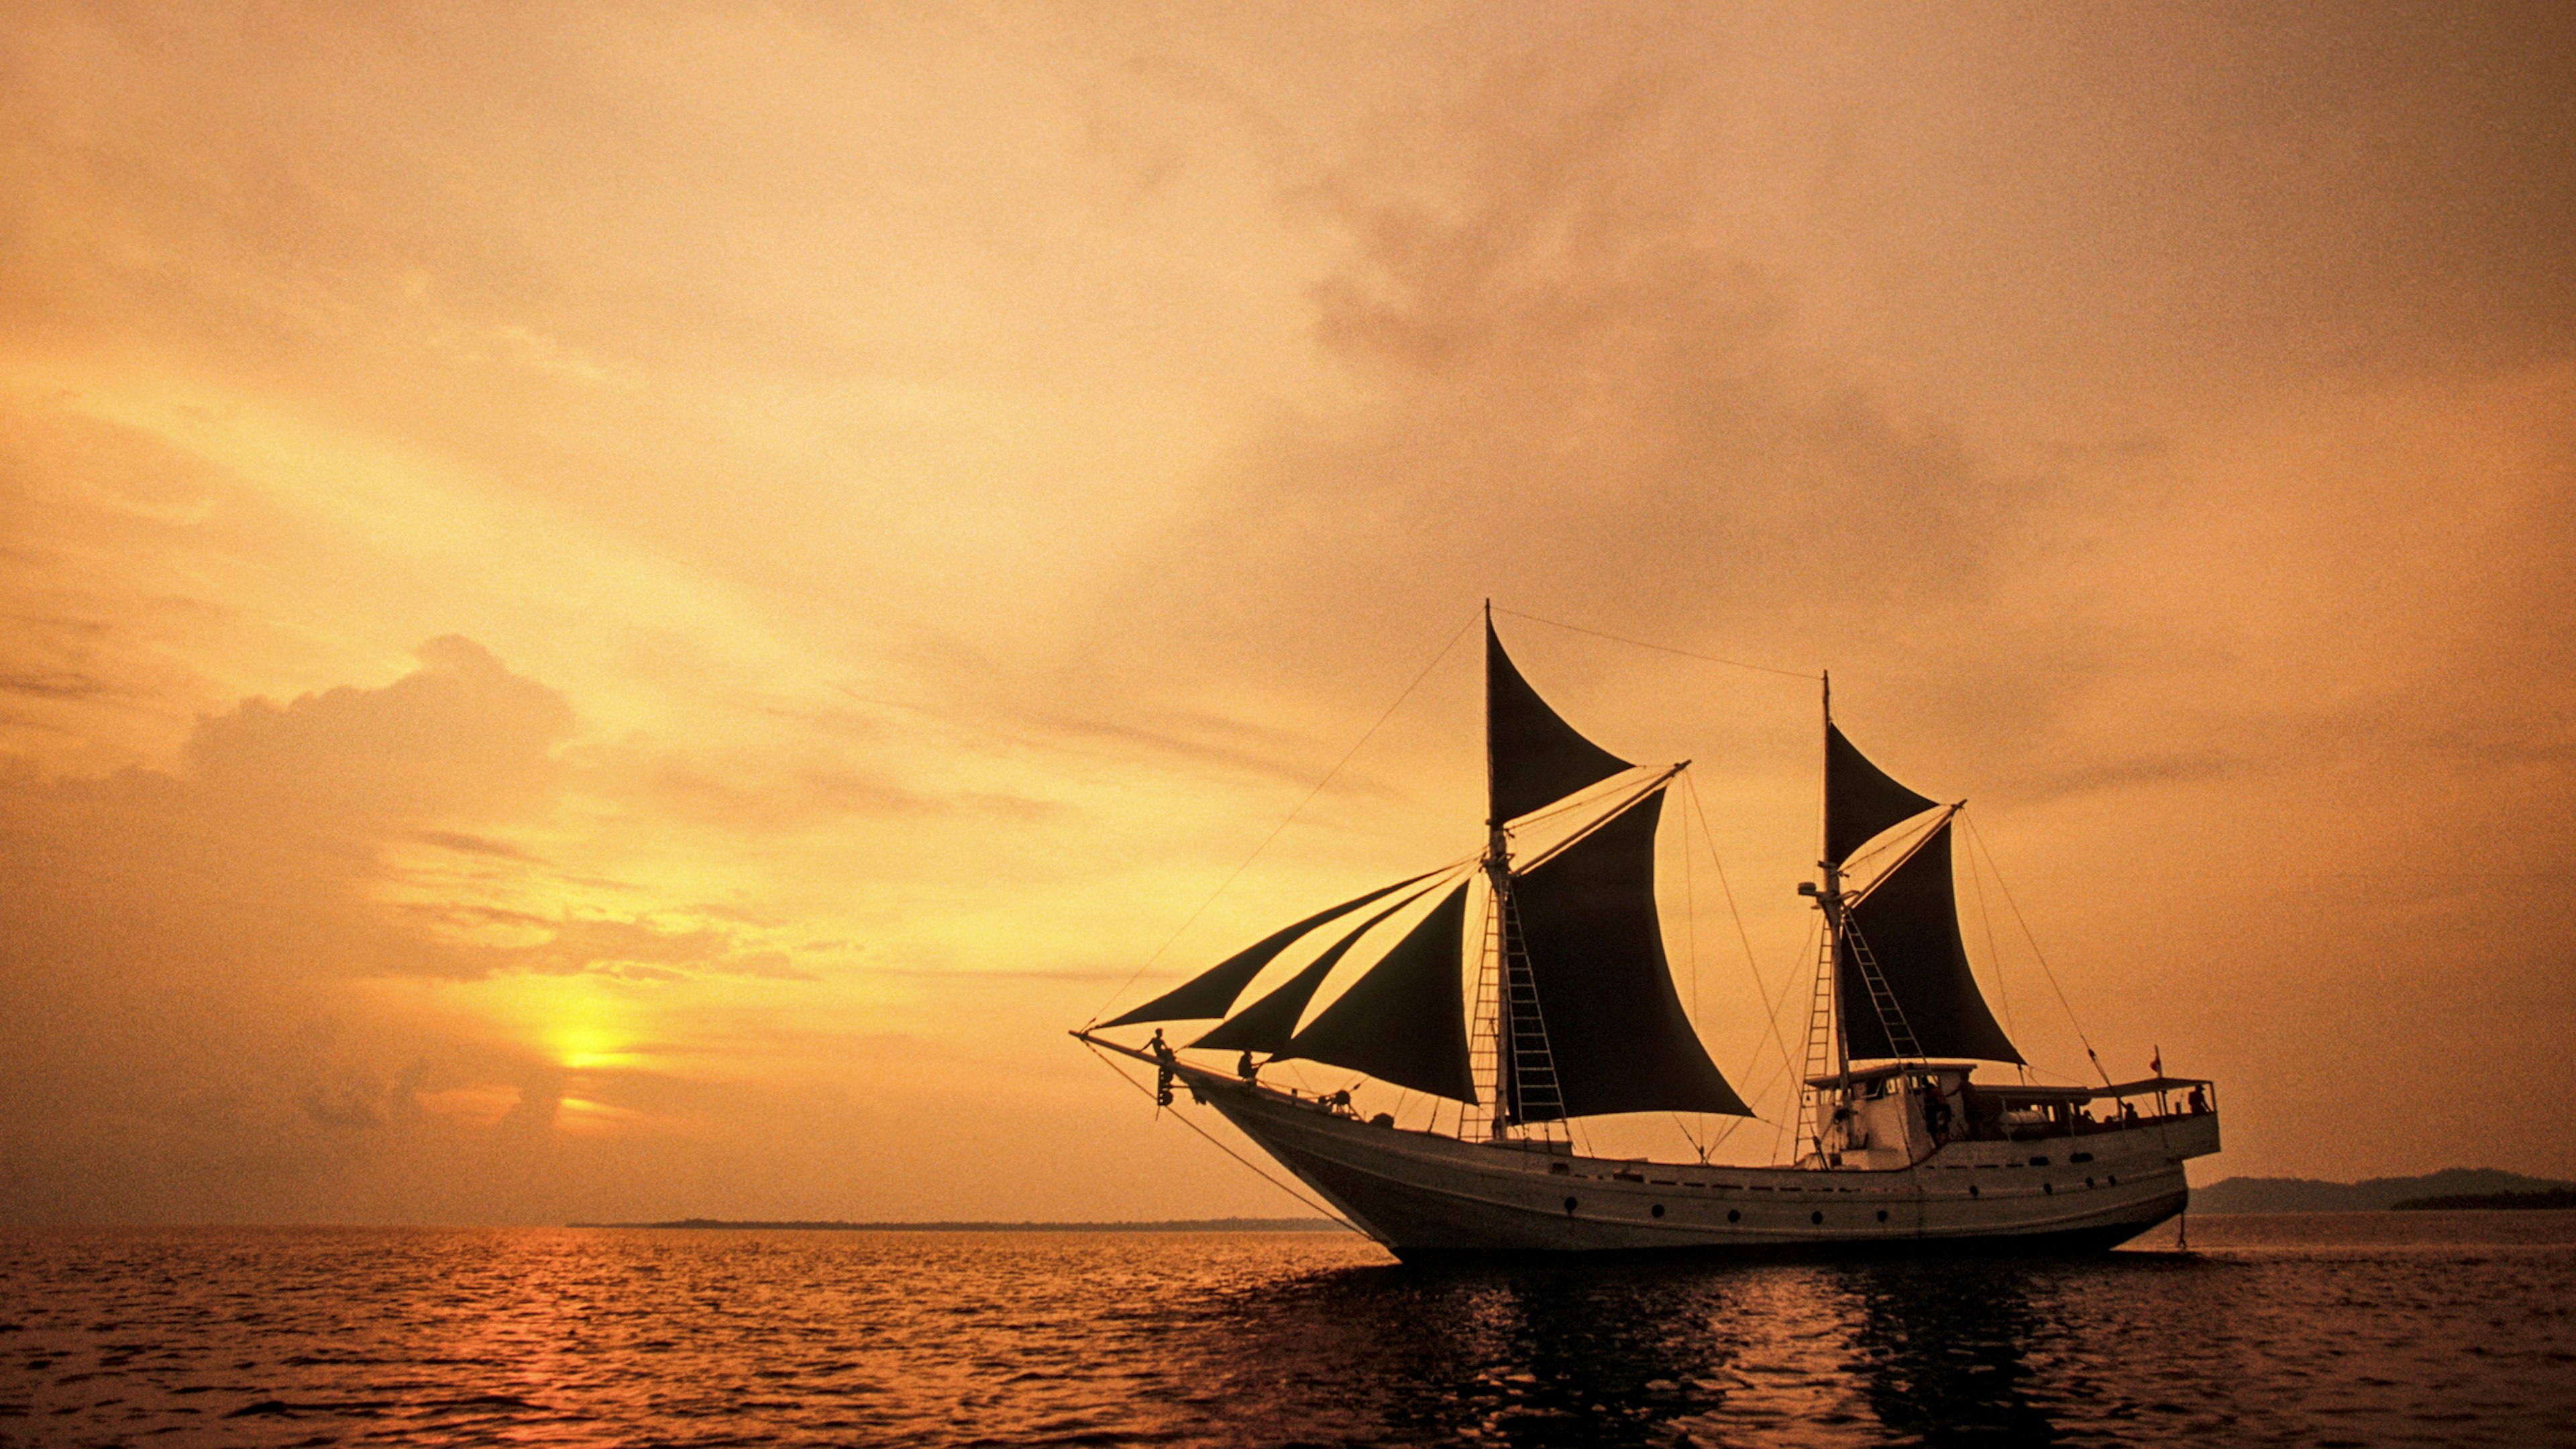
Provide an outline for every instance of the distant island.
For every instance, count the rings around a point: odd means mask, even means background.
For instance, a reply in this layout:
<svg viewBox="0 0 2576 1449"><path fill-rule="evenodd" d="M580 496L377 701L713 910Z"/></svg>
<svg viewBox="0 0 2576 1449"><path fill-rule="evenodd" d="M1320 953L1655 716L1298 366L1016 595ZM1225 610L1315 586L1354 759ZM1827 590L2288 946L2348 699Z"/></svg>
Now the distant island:
<svg viewBox="0 0 2576 1449"><path fill-rule="evenodd" d="M1338 1220L1319 1218L1230 1218L1148 1221L854 1221L832 1220L736 1220L688 1218L653 1222L573 1222L565 1225L574 1228L691 1230L866 1232L1337 1232L1350 1230Z"/></svg>
<svg viewBox="0 0 2576 1449"><path fill-rule="evenodd" d="M2576 1195L2576 1183L2527 1177L2494 1169L2451 1169L2423 1176L2373 1178L2350 1184L2309 1179L2233 1177L2191 1191L2191 1209L2207 1213L2304 1213L2511 1207L2517 1208L2576 1207L2576 1201L2548 1202L2526 1200L2541 1197Z"/></svg>
<svg viewBox="0 0 2576 1449"><path fill-rule="evenodd" d="M2576 1188L2555 1188L2545 1190L2435 1196L2402 1200L2391 1205L2393 1211L2532 1210L2576 1210Z"/></svg>

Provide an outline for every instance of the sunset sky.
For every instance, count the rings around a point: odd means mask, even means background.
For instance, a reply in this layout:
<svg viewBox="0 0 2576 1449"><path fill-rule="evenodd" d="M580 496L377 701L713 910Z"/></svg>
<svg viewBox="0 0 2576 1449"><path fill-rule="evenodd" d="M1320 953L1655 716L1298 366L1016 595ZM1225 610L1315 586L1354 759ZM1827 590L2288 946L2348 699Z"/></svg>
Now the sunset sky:
<svg viewBox="0 0 2576 1449"><path fill-rule="evenodd" d="M2576 13L2565 6L108 5L29 2L0 22L0 1221L559 1221L583 1217L1152 1218L1300 1210L1117 1080L1063 1031L1142 1000L1293 916L1471 852L1482 842L1477 609L1489 596L1525 673L1581 729L1630 760L1695 762L1667 826L1667 939L1715 1060L1775 1122L1785 1112L1765 995L1799 1040L1821 746L1813 673L1832 669L1837 721L1898 779L1968 810L2002 883L1962 881L1970 948L2016 1038L2055 1081L2087 1073L2075 1022L2115 1073L2216 1077L2229 1147L2194 1173L2354 1177L2473 1165L2576 1178L2576 906ZM1746 1123L1725 1153L1769 1161L1773 1128Z"/></svg>

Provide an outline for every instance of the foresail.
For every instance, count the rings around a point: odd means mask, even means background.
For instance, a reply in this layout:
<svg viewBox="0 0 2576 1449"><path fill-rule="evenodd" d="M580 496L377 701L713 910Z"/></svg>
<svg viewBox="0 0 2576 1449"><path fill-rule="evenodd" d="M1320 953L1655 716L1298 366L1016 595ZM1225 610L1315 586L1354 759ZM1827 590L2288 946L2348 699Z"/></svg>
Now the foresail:
<svg viewBox="0 0 2576 1449"><path fill-rule="evenodd" d="M1826 859L1838 866L1873 837L1937 804L1893 779L1862 755L1830 721L1826 727L1825 816Z"/></svg>
<svg viewBox="0 0 2576 1449"><path fill-rule="evenodd" d="M1487 617L1487 712L1490 773L1490 819L1498 823L1528 814L1632 767L1631 763L1605 751L1575 730L1534 691L1506 654Z"/></svg>
<svg viewBox="0 0 2576 1449"><path fill-rule="evenodd" d="M1409 878L1330 907L1271 934L1169 992L1100 1026L1105 1027L1222 1017L1260 972L1297 940L1318 927L1439 873L1435 871Z"/></svg>
<svg viewBox="0 0 2576 1449"><path fill-rule="evenodd" d="M1945 819L1915 851L1851 906L1837 970L1837 1006L1848 1057L1853 1060L1919 1057L2022 1062L2023 1058L1997 1022L1975 983L1958 924L1949 822ZM1867 978L1874 970L1892 1004L1883 1009Z"/></svg>
<svg viewBox="0 0 2576 1449"><path fill-rule="evenodd" d="M1368 931L1429 893L1426 888L1369 917L1320 954L1317 959L1274 990L1189 1044L1195 1048L1255 1051L1277 1055L1286 1049L1309 1002L1335 967Z"/></svg>
<svg viewBox="0 0 2576 1449"><path fill-rule="evenodd" d="M1510 881L1507 949L1525 952L1560 1101L1507 1099L1508 1117L1523 1121L1634 1111L1673 1111L1752 1115L1710 1059L1680 1003L1666 958L1654 892L1654 843L1664 791L1658 786L1620 814Z"/></svg>
<svg viewBox="0 0 2576 1449"><path fill-rule="evenodd" d="M1464 1019L1461 972L1467 882L1461 881L1381 960L1293 1038L1279 1055L1348 1068L1396 1085L1471 1104L1477 1102Z"/></svg>

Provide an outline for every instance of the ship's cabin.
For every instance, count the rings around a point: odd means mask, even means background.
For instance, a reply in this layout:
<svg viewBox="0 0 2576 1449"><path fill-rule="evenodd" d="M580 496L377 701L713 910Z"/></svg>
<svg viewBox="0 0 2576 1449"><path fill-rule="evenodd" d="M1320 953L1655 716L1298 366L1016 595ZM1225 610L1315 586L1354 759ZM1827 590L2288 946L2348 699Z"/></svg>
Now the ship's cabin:
<svg viewBox="0 0 2576 1449"><path fill-rule="evenodd" d="M2200 1115L2216 1111L2215 1085L2207 1080L2158 1077L2097 1088L1973 1082L1976 1063L1949 1061L1902 1061L1858 1065L1843 1073L1810 1079L1823 1119L1822 1142L1815 1145L1828 1166L1901 1167L1923 1160L1944 1144L1956 1142L2019 1142L2120 1131L2168 1118Z"/></svg>

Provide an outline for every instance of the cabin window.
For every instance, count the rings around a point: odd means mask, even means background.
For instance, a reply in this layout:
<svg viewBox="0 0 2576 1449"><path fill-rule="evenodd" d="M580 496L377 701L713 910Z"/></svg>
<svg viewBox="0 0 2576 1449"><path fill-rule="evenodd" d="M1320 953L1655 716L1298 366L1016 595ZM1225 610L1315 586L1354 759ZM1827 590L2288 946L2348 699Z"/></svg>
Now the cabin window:
<svg viewBox="0 0 2576 1449"><path fill-rule="evenodd" d="M1653 1205L1650 1209L1650 1216L1659 1219L1665 1215L1665 1206L1659 1203Z"/></svg>
<svg viewBox="0 0 2576 1449"><path fill-rule="evenodd" d="M1977 1184L1971 1183L1969 1187L1969 1193L1972 1198L1980 1196L1980 1189Z"/></svg>
<svg viewBox="0 0 2576 1449"><path fill-rule="evenodd" d="M1877 1221L1883 1224L1887 1222L1889 1218L1888 1210L1883 1209L1879 1209L1876 1214Z"/></svg>
<svg viewBox="0 0 2576 1449"><path fill-rule="evenodd" d="M2028 1165L2034 1167L2048 1167L2052 1160L2047 1156L2041 1156L2033 1156L2028 1159Z"/></svg>
<svg viewBox="0 0 2576 1449"><path fill-rule="evenodd" d="M2053 1184L2043 1182L2043 1191L2044 1195L2053 1195Z"/></svg>
<svg viewBox="0 0 2576 1449"><path fill-rule="evenodd" d="M1564 1209L1570 1216L1578 1209L1578 1198L1569 1195L1564 1201Z"/></svg>
<svg viewBox="0 0 2576 1449"><path fill-rule="evenodd" d="M1562 1162L1550 1163L1550 1172L1555 1175L1570 1175L1570 1165Z"/></svg>
<svg viewBox="0 0 2576 1449"><path fill-rule="evenodd" d="M1740 1222L1741 1214L1740 1210L1730 1209L1727 1215L1727 1222L1732 1223Z"/></svg>
<svg viewBox="0 0 2576 1449"><path fill-rule="evenodd" d="M2075 1152L2070 1154L2070 1162L2077 1164L2087 1163L2094 1160L2093 1154L2086 1152Z"/></svg>

